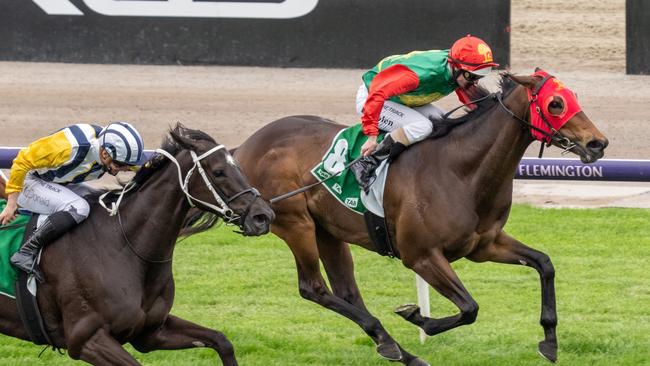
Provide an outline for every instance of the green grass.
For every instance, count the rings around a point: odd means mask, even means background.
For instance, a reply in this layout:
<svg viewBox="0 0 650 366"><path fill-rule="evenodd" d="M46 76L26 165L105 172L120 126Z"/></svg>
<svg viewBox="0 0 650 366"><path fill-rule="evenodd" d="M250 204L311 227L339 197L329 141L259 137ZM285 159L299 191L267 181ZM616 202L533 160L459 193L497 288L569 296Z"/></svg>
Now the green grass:
<svg viewBox="0 0 650 366"><path fill-rule="evenodd" d="M234 344L239 363L245 365L392 365L376 356L372 342L354 323L299 296L293 257L285 244L275 237L245 238L231 232L231 228L220 228L191 238L179 244L175 252L176 301L172 312L176 315L224 332ZM650 210L631 209L563 210L515 206L506 230L518 239L548 254L555 264L558 315L559 363L566 365L650 365ZM399 304L415 301L414 276L398 262L355 247L353 251L356 263L357 279L367 306L404 348L435 365L548 365L536 352L537 343L544 338L540 324L540 289L538 274L531 268L488 263L477 264L464 260L454 263L454 268L481 307L476 323L455 329L428 339L424 346L419 343L417 329L391 312ZM68 358L48 351L38 358L41 347L0 335L0 365L68 365L74 362ZM153 352L144 356L127 347L144 365L219 365L216 353L207 349ZM431 296L432 314L445 317L457 311L453 305L433 291Z"/></svg>

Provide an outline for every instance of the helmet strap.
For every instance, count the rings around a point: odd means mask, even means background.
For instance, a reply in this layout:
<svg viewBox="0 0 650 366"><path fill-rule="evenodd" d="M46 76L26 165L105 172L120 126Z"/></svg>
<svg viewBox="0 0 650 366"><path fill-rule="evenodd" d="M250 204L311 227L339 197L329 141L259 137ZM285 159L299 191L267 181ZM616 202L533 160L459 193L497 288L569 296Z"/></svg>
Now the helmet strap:
<svg viewBox="0 0 650 366"><path fill-rule="evenodd" d="M457 82L458 78L461 74L463 70L463 69L457 66L456 64L452 63L451 62L452 74L454 82Z"/></svg>

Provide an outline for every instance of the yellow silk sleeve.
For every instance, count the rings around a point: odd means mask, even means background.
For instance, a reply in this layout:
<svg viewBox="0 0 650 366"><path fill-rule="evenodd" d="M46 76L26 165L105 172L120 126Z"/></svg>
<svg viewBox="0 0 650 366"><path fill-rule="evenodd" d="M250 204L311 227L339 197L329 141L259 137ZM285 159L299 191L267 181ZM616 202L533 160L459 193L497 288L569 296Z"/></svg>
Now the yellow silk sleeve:
<svg viewBox="0 0 650 366"><path fill-rule="evenodd" d="M5 194L22 191L24 180L29 171L44 168L56 168L66 163L70 158L72 151L72 146L62 130L58 132L35 141L25 148L20 150L11 167L9 180L6 185Z"/></svg>

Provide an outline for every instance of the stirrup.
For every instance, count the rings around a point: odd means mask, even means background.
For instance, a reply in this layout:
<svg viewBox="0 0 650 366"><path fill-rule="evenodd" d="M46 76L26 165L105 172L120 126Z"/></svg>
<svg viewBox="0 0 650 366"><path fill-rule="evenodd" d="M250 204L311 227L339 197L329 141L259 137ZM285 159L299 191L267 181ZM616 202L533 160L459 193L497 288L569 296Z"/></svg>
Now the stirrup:
<svg viewBox="0 0 650 366"><path fill-rule="evenodd" d="M44 283L44 276L42 272L39 267L38 262L40 251L39 249L39 254L36 255L33 260L32 265L29 272L27 272L29 277L29 275L33 275L36 280L40 283Z"/></svg>
<svg viewBox="0 0 650 366"><path fill-rule="evenodd" d="M369 192L370 188L377 178L377 175L373 172L372 176L368 177L367 181L362 185L361 186L366 195L370 193Z"/></svg>
<svg viewBox="0 0 650 366"><path fill-rule="evenodd" d="M31 266L28 268L16 265L17 264L11 263L13 267L17 270L24 272L29 276L29 275L33 275L36 280L40 283L44 283L44 276L38 265L38 254L34 256L33 255Z"/></svg>
<svg viewBox="0 0 650 366"><path fill-rule="evenodd" d="M40 283L45 283L44 276L36 263L35 261L32 266L27 270L21 267L14 266L16 269L25 273L29 276L31 275Z"/></svg>

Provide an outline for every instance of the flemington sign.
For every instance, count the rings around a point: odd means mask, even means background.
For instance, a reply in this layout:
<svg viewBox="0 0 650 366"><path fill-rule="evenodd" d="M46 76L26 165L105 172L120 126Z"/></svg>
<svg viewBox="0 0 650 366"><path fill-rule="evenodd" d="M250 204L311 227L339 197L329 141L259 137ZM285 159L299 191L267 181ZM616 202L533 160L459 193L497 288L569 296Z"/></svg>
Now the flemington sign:
<svg viewBox="0 0 650 366"><path fill-rule="evenodd" d="M583 177L588 178L603 178L603 166L585 165L578 165L580 161L574 161L569 165L565 165L543 162L523 164L520 165L517 172L519 177L525 177L529 179L533 177L558 178L579 178Z"/></svg>
<svg viewBox="0 0 650 366"><path fill-rule="evenodd" d="M237 18L252 18L285 19L301 17L311 12L318 5L318 0L290 0L249 2L245 1L213 1L173 0L154 1L148 0L83 0L83 4L96 13L108 16L168 17ZM69 15L84 16L83 12L69 0L32 0L45 12L50 15Z"/></svg>
<svg viewBox="0 0 650 366"><path fill-rule="evenodd" d="M618 159L604 159L592 164L582 164L578 159L549 159L523 158L516 172L515 178L521 179L568 180L611 181L631 181L650 182L650 161L646 160Z"/></svg>

